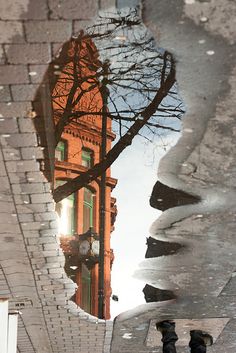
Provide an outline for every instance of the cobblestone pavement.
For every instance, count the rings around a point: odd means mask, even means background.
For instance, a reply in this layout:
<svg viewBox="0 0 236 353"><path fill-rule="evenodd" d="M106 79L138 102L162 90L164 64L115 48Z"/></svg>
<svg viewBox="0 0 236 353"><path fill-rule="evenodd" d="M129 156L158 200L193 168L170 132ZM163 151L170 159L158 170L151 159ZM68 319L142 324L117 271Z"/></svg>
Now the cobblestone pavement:
<svg viewBox="0 0 236 353"><path fill-rule="evenodd" d="M92 317L79 308L69 300L75 289L75 285L64 273L64 257L61 251L56 237L57 231L56 217L50 187L40 170L39 160L43 158L43 151L33 123L32 101L48 65L58 48L72 35L88 24L97 14L98 10L114 5L114 1L76 0L63 1L53 0L21 0L11 1L0 0L0 140L1 144L0 157L0 234L0 296L10 298L10 309L20 310L18 340L18 353L64 352L101 353L109 352L113 323Z"/></svg>
<svg viewBox="0 0 236 353"><path fill-rule="evenodd" d="M188 340L188 332L194 325L207 330L214 335L214 345L207 351L234 353L236 346L236 289L235 270L236 266L235 225L236 197L235 182L236 160L235 123L236 61L234 16L236 11L236 3L228 1L187 1L144 0L144 22L152 31L159 44L175 54L177 61L177 76L180 92L187 106L187 111L183 124L183 134L175 147L170 150L160 163L158 169L158 177L160 181L169 185L201 196L202 203L192 206L184 206L165 211L151 227L151 235L157 239L180 243L185 246L178 254L143 261L136 273L136 277L146 279L147 283L166 289L174 290L178 300L164 303L149 303L117 316L114 327L111 353L161 352L160 337L154 328L154 322L167 318L177 320L179 324L178 332L181 339ZM188 352L187 344L182 344L177 351Z"/></svg>
<svg viewBox="0 0 236 353"><path fill-rule="evenodd" d="M235 313L236 305L234 272L236 251L234 244L235 206L235 108L235 26L234 22L235 6L232 1L218 0L217 8L212 1L186 1L152 0L144 0L144 20L162 46L174 52L178 62L178 80L181 92L188 107L188 114L184 123L183 135L177 146L162 160L159 171L159 178L171 186L194 191L203 197L203 202L195 208L183 207L165 212L153 227L153 235L186 244L186 252L169 258L144 262L142 266L149 271L148 283L161 281L179 294L178 300L165 306L148 304L122 315L116 319L113 332L113 322L99 320L88 315L69 300L74 291L74 284L66 277L63 269L64 259L58 244L54 207L50 187L40 170L39 161L43 156L39 140L34 128L31 101L51 59L63 42L90 22L99 9L114 5L112 0L63 1L55 0L1 0L0 29L0 140L1 144L0 163L0 224L0 297L10 297L10 308L20 310L18 348L20 353L109 352L112 339L112 353L161 352L160 347L156 347L152 320L168 318L192 320L216 319L215 326L220 327L219 337L209 352L235 352L236 341L235 332L236 320ZM117 6L136 5L137 1L118 0ZM206 328L211 329L206 322Z"/></svg>

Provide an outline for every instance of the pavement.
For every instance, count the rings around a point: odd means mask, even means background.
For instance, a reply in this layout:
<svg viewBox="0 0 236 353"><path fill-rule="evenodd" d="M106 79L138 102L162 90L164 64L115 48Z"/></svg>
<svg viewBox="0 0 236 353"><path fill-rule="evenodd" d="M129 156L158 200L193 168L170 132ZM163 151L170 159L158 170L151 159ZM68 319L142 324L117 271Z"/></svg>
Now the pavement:
<svg viewBox="0 0 236 353"><path fill-rule="evenodd" d="M179 343L178 351L188 352L189 330L193 328L205 329L214 336L214 345L208 348L208 352L235 352L236 344L236 278L235 213L236 209L235 180L236 163L235 158L236 145L235 138L235 83L235 20L236 4L229 1L164 1L145 0L143 4L143 21L152 32L159 46L174 53L177 63L177 80L180 94L188 108L183 121L182 135L177 144L164 156L158 167L158 179L170 187L177 188L200 196L202 200L198 205L176 207L165 211L151 226L150 235L157 239L184 245L177 254L144 260L137 270L135 276L158 288L172 290L178 299L161 303L148 303L118 316L115 321L111 353L162 352L160 336L153 327L156 321L167 319L176 320Z"/></svg>
<svg viewBox="0 0 236 353"><path fill-rule="evenodd" d="M0 224L0 297L10 297L10 309L19 310L18 353L80 352L85 353L128 353L161 352L160 339L154 328L155 321L170 318L176 320L182 353L187 351L188 332L191 327L202 327L214 335L214 344L208 351L234 353L236 345L236 324L235 227L236 204L235 199L235 87L236 83L235 70L235 21L236 5L230 0L207 1L201 0L144 0L142 12L143 19L161 46L174 53L177 60L177 79L181 94L187 107L181 138L162 160L158 169L158 179L169 186L199 195L202 199L201 203L191 206L183 206L165 211L151 227L151 236L185 245L179 253L161 258L145 259L135 275L146 279L147 283L176 292L177 300L160 303L149 303L119 315L114 322L99 320L87 314L69 300L76 286L64 274L64 259L58 244L56 218L50 187L40 170L43 147L40 143L33 121L32 100L49 62L63 42L90 22L100 8L105 8L115 3L110 0L93 1L21 0L5 2L1 0L0 41L0 75L1 79L0 96L0 140L1 144L0 161ZM120 1L117 6L136 5L137 1Z"/></svg>
<svg viewBox="0 0 236 353"><path fill-rule="evenodd" d="M44 148L36 131L34 123L35 113L32 106L32 101L50 61L62 44L74 34L87 25L97 14L98 10L113 4L113 1L77 1L71 0L67 2L39 0L26 0L8 1L0 0L0 7L0 117L0 268L0 297L9 298L10 311L17 310L19 315L17 353L81 352L86 353L109 353L113 322L100 320L88 314L74 304L70 299L75 290L75 285L64 273L64 256L59 246L55 208L50 186L42 173Z"/></svg>

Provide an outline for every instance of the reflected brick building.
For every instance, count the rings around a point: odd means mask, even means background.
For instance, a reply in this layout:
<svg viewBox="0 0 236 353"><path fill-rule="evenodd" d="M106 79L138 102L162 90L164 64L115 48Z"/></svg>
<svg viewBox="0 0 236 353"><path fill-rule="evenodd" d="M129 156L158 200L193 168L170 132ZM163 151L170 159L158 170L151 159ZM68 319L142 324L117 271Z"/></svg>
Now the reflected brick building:
<svg viewBox="0 0 236 353"><path fill-rule="evenodd" d="M66 107L76 79L77 81L77 89L73 91L72 106L68 109L72 115L77 115L64 128L55 152L55 160L54 181L55 187L64 184L67 180L75 178L82 172L86 171L100 160L102 121L101 115L95 115L102 110L103 102L99 87L100 83L95 76L100 64L96 47L88 37L77 42L73 39L65 45L62 51L64 58L60 59L60 69L57 82L52 92L52 100L55 124L67 114ZM100 178L59 202L56 206L59 217L59 231L61 242L61 246L66 257L65 271L77 283L78 287L75 297L76 303L87 312L98 316L98 275L99 268L98 247L93 244L94 248L90 248L87 239L90 233L95 236L99 244L100 200ZM111 192L116 184L116 180L110 176L110 169L106 175L106 189L105 194L106 200L104 245L105 249L104 256L104 318L108 319L110 315L111 275L111 267L113 259L113 253L110 247L110 238L116 214L115 199L111 197ZM111 150L111 143L115 137L111 129L111 119L107 121L107 151ZM54 65L57 69L59 65Z"/></svg>

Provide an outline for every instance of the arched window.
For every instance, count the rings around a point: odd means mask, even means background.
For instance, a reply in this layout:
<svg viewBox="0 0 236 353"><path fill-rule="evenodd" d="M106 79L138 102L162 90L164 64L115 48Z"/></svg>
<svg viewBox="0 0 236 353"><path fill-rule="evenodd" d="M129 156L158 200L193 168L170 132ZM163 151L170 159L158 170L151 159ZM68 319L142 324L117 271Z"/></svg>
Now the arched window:
<svg viewBox="0 0 236 353"><path fill-rule="evenodd" d="M94 152L91 150L86 148L82 148L82 166L86 167L87 168L91 168L94 164Z"/></svg>
<svg viewBox="0 0 236 353"><path fill-rule="evenodd" d="M59 219L59 235L64 236L70 236L74 234L75 232L75 213L76 215L75 208L75 194L73 193L56 204L56 211L58 215ZM55 185L56 187L64 184L67 182L64 180L56 180Z"/></svg>
<svg viewBox="0 0 236 353"><path fill-rule="evenodd" d="M84 188L83 209L83 232L84 232L88 231L90 227L93 227L94 213L94 195L92 191L86 188Z"/></svg>

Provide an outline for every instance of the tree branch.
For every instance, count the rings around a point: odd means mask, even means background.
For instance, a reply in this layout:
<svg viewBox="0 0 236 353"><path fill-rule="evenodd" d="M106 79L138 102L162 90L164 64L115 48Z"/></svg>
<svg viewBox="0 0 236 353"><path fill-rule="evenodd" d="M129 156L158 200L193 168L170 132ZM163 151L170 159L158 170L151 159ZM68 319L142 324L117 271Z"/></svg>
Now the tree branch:
<svg viewBox="0 0 236 353"><path fill-rule="evenodd" d="M164 62L163 67L166 68L167 60L170 60L170 68L169 72L166 77L163 81L160 87L152 101L140 114L140 118L137 119L127 131L112 148L107 154L105 159L93 166L92 168L85 172L80 174L79 176L69 181L65 184L55 189L53 195L55 202L58 202L67 197L74 192L86 186L99 177L101 173L108 169L116 159L117 159L124 149L131 145L134 138L145 125L152 116L157 110L162 101L168 94L168 93L175 82L175 63L173 57L170 53L166 52L164 56Z"/></svg>

